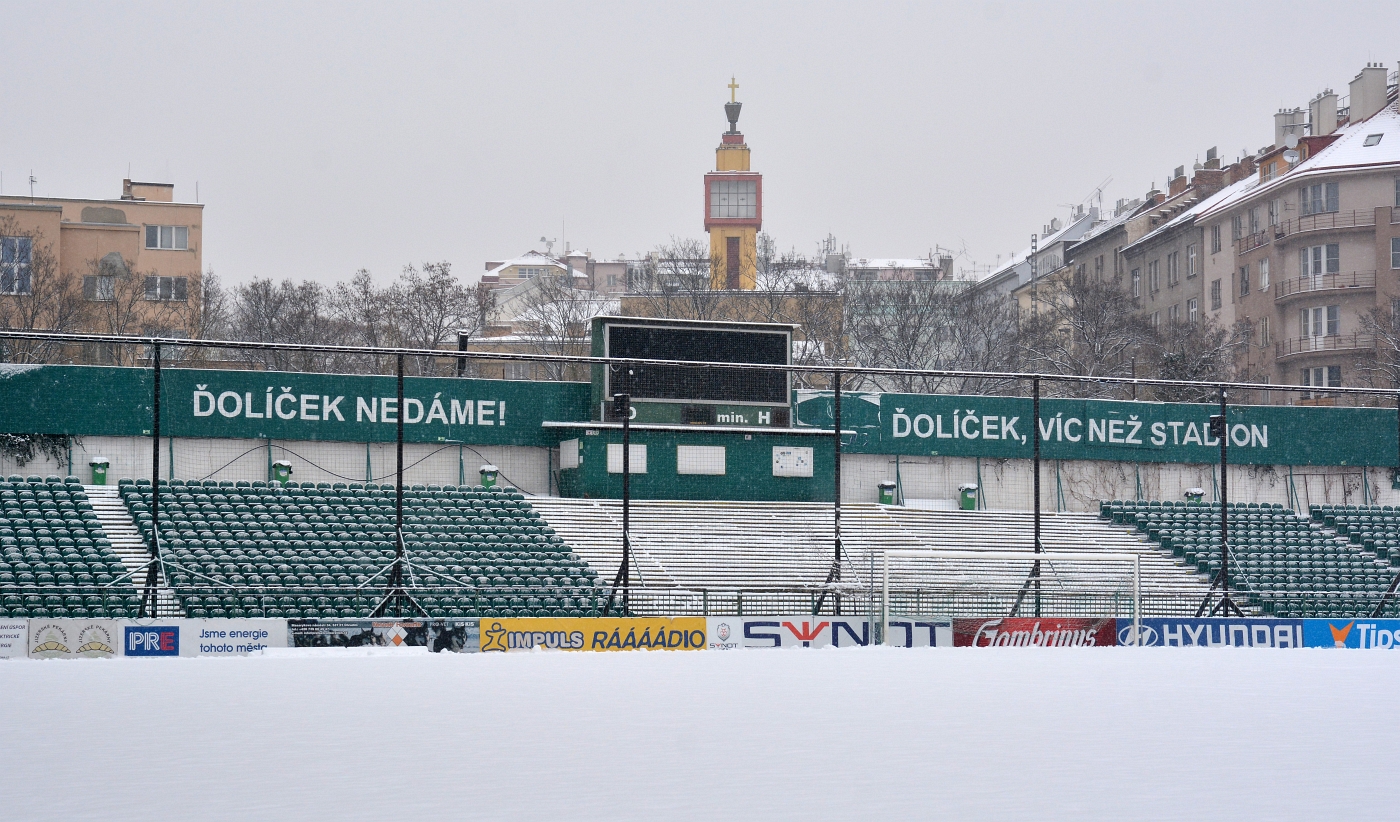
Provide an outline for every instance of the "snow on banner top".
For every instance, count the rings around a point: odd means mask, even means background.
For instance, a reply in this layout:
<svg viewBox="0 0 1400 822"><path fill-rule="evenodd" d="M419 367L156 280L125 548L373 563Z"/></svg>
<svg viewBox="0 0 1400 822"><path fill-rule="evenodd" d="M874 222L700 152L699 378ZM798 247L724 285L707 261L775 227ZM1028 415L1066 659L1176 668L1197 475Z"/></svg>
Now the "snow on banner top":
<svg viewBox="0 0 1400 822"><path fill-rule="evenodd" d="M842 448L853 453L1030 459L1033 453L1030 398L944 395L843 393L842 428L858 432ZM1217 405L1044 398L1041 402L1041 452L1044 459L1168 462L1201 464L1218 462L1220 442L1208 432L1208 418L1219 411ZM1229 406L1230 461L1237 464L1394 466L1397 458L1395 409L1329 407ZM798 391L795 418L796 426L831 427L831 391Z"/></svg>
<svg viewBox="0 0 1400 822"><path fill-rule="evenodd" d="M169 369L162 372L162 436L382 442L395 440L398 416L395 377L281 372ZM405 377L403 417L406 442L458 441L471 444L552 445L558 436L541 427L545 420L588 419L589 385L584 383ZM0 424L5 432L83 435L135 436L150 435L152 372L146 369L75 366L46 366L11 378L0 396Z"/></svg>

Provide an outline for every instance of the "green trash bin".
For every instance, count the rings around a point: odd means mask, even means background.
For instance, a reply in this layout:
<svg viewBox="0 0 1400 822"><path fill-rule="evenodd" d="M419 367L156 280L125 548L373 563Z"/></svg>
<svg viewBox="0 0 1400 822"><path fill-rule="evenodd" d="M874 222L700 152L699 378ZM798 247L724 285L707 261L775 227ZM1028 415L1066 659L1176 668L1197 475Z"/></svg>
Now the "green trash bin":
<svg viewBox="0 0 1400 822"><path fill-rule="evenodd" d="M1200 503L1203 499L1206 491L1202 488L1196 487L1188 489L1184 492L1184 496L1189 502L1196 503Z"/></svg>
<svg viewBox="0 0 1400 822"><path fill-rule="evenodd" d="M960 496L960 508L963 510L977 510L977 494L978 486L974 483L966 483L959 486Z"/></svg>
<svg viewBox="0 0 1400 822"><path fill-rule="evenodd" d="M90 460L91 474L91 481L93 485L105 485L109 463L108 459L101 457L95 457Z"/></svg>
<svg viewBox="0 0 1400 822"><path fill-rule="evenodd" d="M480 474L481 485L488 489L492 488L496 485L499 472L499 470L496 466L489 464L481 466L479 470Z"/></svg>
<svg viewBox="0 0 1400 822"><path fill-rule="evenodd" d="M879 504L886 505L892 505L896 504L895 499L896 483L892 481L883 481L878 483L879 493Z"/></svg>
<svg viewBox="0 0 1400 822"><path fill-rule="evenodd" d="M284 486L288 483L293 472L292 464L288 461L280 460L272 463L272 474L271 481L278 483Z"/></svg>

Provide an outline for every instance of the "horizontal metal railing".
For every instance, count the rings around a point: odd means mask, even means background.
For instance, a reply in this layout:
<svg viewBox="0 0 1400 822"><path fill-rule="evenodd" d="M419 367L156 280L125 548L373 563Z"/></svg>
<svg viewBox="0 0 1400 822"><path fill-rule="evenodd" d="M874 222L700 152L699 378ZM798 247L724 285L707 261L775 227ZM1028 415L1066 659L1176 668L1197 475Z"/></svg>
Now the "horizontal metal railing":
<svg viewBox="0 0 1400 822"><path fill-rule="evenodd" d="M1275 343L1276 357L1280 358L1310 353L1336 351L1363 350L1373 350L1376 345L1376 335L1353 332L1354 333L1319 337L1295 337L1282 339Z"/></svg>
<svg viewBox="0 0 1400 822"><path fill-rule="evenodd" d="M1302 294L1345 289L1366 289L1375 288L1377 284L1377 270L1364 271L1340 272L1301 276L1280 281L1274 284L1274 299L1279 300Z"/></svg>
<svg viewBox="0 0 1400 822"><path fill-rule="evenodd" d="M1294 234L1314 231L1374 226L1376 222L1374 209L1367 209L1321 213L1302 216L1284 221L1274 227L1274 234L1277 239Z"/></svg>

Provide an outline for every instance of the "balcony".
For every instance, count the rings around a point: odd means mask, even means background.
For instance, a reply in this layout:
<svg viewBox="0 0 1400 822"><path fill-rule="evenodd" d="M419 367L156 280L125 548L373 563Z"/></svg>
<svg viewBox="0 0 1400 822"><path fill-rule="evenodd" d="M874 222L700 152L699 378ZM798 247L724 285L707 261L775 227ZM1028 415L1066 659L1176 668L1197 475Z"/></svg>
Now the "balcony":
<svg viewBox="0 0 1400 822"><path fill-rule="evenodd" d="M1342 272L1298 277L1277 282L1273 287L1275 300L1284 300L1295 296L1351 289L1374 289L1377 284L1377 271L1364 271Z"/></svg>
<svg viewBox="0 0 1400 822"><path fill-rule="evenodd" d="M1289 235L1318 231L1368 227L1373 227L1376 223L1374 209L1368 209L1314 214L1287 220L1272 227L1275 239L1281 239Z"/></svg>
<svg viewBox="0 0 1400 822"><path fill-rule="evenodd" d="M1249 234L1236 242L1237 250L1237 254L1242 255L1250 251L1268 244L1271 239L1270 234L1267 230Z"/></svg>
<svg viewBox="0 0 1400 822"><path fill-rule="evenodd" d="M1377 341L1373 334L1354 333L1320 337L1289 338L1277 341L1275 345L1276 358L1281 359L1293 356L1312 353L1374 350Z"/></svg>

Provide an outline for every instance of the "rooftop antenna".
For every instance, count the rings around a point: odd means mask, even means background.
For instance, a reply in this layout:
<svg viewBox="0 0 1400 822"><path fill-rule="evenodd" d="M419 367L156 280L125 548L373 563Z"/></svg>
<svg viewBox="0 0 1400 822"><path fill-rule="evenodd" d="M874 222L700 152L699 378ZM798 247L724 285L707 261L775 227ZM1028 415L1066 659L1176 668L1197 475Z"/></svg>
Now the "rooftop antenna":
<svg viewBox="0 0 1400 822"><path fill-rule="evenodd" d="M31 204L33 204L34 198L34 187L37 181L33 174L31 168L29 176L29 181L31 197Z"/></svg>
<svg viewBox="0 0 1400 822"><path fill-rule="evenodd" d="M543 236L539 239L541 243L545 244L546 248L546 256L552 256L552 246L558 239L549 239Z"/></svg>

